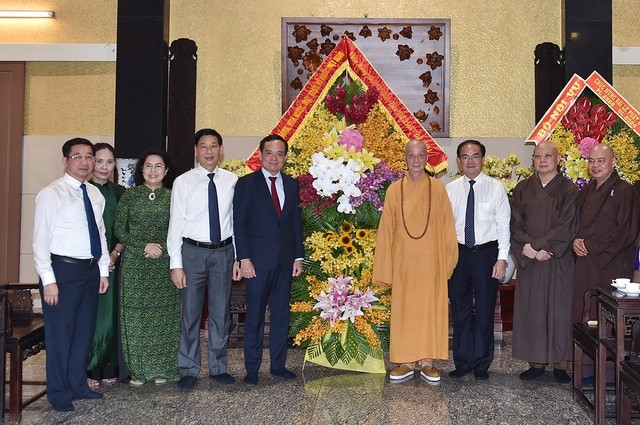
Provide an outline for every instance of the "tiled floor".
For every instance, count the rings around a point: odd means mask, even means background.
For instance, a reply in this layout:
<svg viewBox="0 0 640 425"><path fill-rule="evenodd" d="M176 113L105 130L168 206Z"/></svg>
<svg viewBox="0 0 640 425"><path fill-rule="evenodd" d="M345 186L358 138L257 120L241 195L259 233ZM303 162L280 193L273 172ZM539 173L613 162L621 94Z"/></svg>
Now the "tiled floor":
<svg viewBox="0 0 640 425"><path fill-rule="evenodd" d="M101 401L74 401L76 411L69 413L59 413L52 411L46 399L39 400L24 411L22 424L298 424L521 424L592 424L592 417L572 401L569 385L555 384L550 371L539 381L525 382L518 380L518 374L526 368L526 363L511 358L508 333L505 346L497 347L495 360L490 370L491 380L478 382L470 374L455 382L445 376L452 368L452 360L436 364L444 374L440 385L430 385L418 377L399 384L390 383L387 376L344 372L306 363L303 371L304 351L295 349L289 351L288 367L299 375L295 381L282 381L268 374L268 351L267 349L258 387L243 385L242 349L230 349L230 372L239 380L236 384L228 386L210 380L205 368L195 387L188 391L179 391L172 382L161 386L150 384L135 388L125 383L99 389L106 395ZM29 360L29 374L43 374L43 354Z"/></svg>

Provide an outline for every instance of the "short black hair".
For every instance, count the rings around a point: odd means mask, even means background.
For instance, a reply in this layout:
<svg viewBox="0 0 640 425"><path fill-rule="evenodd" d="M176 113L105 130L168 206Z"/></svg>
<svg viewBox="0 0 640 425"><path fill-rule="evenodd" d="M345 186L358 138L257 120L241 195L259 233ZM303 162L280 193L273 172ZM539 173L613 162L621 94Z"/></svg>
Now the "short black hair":
<svg viewBox="0 0 640 425"><path fill-rule="evenodd" d="M285 156L288 152L288 142L281 136L277 134L271 134L262 139L259 144L259 149L262 153L264 149L264 145L268 142L276 140L282 141L284 143L285 147Z"/></svg>
<svg viewBox="0 0 640 425"><path fill-rule="evenodd" d="M152 155L156 155L162 158L166 168L167 172L162 182L164 187L171 189L173 182L175 178L171 161L169 156L166 151L158 149L148 149L141 154L135 166L134 175L134 181L136 186L144 185L144 179L142 171L147 158Z"/></svg>
<svg viewBox="0 0 640 425"><path fill-rule="evenodd" d="M196 132L194 137L195 141L195 146L197 146L200 139L204 136L212 136L216 137L220 146L223 144L223 139L221 135L215 130L210 128L204 128L202 129L201 129Z"/></svg>
<svg viewBox="0 0 640 425"><path fill-rule="evenodd" d="M457 157L460 158L460 152L463 146L469 144L475 145L479 147L481 152L481 156L484 157L486 153L486 147L480 142L476 140L470 139L466 140L458 145L456 153Z"/></svg>
<svg viewBox="0 0 640 425"><path fill-rule="evenodd" d="M64 157L68 157L72 147L78 145L84 145L89 146L92 150L92 154L95 155L95 149L93 144L89 140L82 138L77 137L69 140L62 145L62 153Z"/></svg>

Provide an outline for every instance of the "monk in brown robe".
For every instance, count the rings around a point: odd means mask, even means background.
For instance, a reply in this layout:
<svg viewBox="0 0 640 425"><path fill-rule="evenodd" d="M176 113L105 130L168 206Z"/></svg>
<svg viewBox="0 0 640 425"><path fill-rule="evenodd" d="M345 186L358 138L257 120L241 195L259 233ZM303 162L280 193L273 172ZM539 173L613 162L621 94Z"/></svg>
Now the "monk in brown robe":
<svg viewBox="0 0 640 425"><path fill-rule="evenodd" d="M557 171L561 158L554 143L546 141L535 146L533 153L533 164L537 174L517 184L511 200L511 253L518 266L514 308L512 352L514 357L528 361L530 368L519 375L521 380L531 380L544 375L546 363L553 364L555 381L562 383L570 383L570 378L566 371L570 369L571 343L571 311L566 306L572 296L574 267L575 263L572 245L578 226L577 202L578 192L577 186Z"/></svg>
<svg viewBox="0 0 640 425"><path fill-rule="evenodd" d="M392 285L392 298L390 332L390 361L400 365L390 372L391 381L399 381L414 375L416 363L420 366L420 376L431 382L439 382L440 373L433 365L433 360L448 358L448 319L447 280L452 273L458 258L457 242L452 210L444 185L438 180L425 173L428 156L424 141L412 140L405 147L405 157L408 173L388 188L378 232L374 261L373 281Z"/></svg>
<svg viewBox="0 0 640 425"><path fill-rule="evenodd" d="M631 185L621 179L615 169L616 162L612 148L608 144L600 143L590 150L588 161L588 169L592 179L588 185L580 193L578 201L580 216L579 230L573 244L573 249L577 256L575 272L573 298L573 321L582 321L583 295L589 289L602 288L610 291L612 278L633 278L636 250L636 241L640 227L640 199ZM595 307L590 309L592 319L596 317Z"/></svg>

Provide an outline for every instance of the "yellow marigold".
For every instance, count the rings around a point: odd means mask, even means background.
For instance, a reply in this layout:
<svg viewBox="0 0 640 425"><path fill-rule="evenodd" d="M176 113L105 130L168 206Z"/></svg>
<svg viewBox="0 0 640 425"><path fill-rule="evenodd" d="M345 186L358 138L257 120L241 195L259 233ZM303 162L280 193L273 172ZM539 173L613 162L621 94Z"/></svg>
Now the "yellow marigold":
<svg viewBox="0 0 640 425"><path fill-rule="evenodd" d="M313 310L313 305L314 304L309 301L299 301L290 304L290 311L296 313L305 312L309 312Z"/></svg>
<svg viewBox="0 0 640 425"><path fill-rule="evenodd" d="M378 325L390 322L390 311L386 310L375 309L365 310L364 318L370 323Z"/></svg>
<svg viewBox="0 0 640 425"><path fill-rule="evenodd" d="M371 325L361 316L357 316L354 323L356 330L366 338L367 342L371 347L376 348L381 346L381 342L376 334L371 327Z"/></svg>
<svg viewBox="0 0 640 425"><path fill-rule="evenodd" d="M329 329L329 322L325 320L318 316L315 316L310 324L304 329L299 332L294 338L294 345L301 345L302 342L309 340L314 343L319 342Z"/></svg>

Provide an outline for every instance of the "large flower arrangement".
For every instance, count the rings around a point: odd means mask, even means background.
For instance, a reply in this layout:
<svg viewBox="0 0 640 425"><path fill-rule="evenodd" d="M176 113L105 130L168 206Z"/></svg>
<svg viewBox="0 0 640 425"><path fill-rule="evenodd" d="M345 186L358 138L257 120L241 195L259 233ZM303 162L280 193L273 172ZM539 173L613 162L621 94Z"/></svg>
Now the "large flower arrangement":
<svg viewBox="0 0 640 425"><path fill-rule="evenodd" d="M372 284L373 254L384 196L389 185L400 177L404 164L402 156L404 144L408 141L378 100L379 93L374 87L367 89L358 81L347 80L346 74L337 80L297 134L298 140L290 140L291 152L286 172L298 178L304 227L305 263L304 273L293 280L292 291L290 335L294 338L294 344L307 349L307 358L312 361L326 358L327 365L338 368L371 371L366 364L369 358L378 359L384 372L383 353L389 342L390 294L388 288Z"/></svg>
<svg viewBox="0 0 640 425"><path fill-rule="evenodd" d="M621 178L632 184L640 179L640 137L621 119L597 97L592 98L585 94L576 101L555 128L549 139L555 143L562 158L561 167L563 174L581 188L586 186L590 178L587 167L587 160L590 150L597 144L603 142L609 144L613 149L616 159L616 168Z"/></svg>

